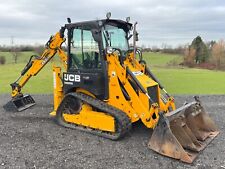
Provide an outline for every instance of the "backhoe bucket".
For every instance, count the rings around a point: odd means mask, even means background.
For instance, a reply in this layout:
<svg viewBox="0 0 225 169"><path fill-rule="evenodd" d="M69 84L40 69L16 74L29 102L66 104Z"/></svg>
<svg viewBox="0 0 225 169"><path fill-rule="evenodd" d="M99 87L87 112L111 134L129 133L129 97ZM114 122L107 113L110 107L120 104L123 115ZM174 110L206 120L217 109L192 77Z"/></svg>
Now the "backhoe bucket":
<svg viewBox="0 0 225 169"><path fill-rule="evenodd" d="M160 117L157 125L154 130L148 145L150 149L151 149L163 155L180 160L187 163L192 163L195 159L200 151L204 149L219 133L219 132L214 122L204 110L200 102L198 97L194 97L196 101L185 105L171 112L165 114L161 113L159 115Z"/></svg>
<svg viewBox="0 0 225 169"><path fill-rule="evenodd" d="M23 96L15 98L14 98L10 101L12 104L17 110L18 111L22 111L36 104L35 103L35 102L33 98L29 95L23 95Z"/></svg>

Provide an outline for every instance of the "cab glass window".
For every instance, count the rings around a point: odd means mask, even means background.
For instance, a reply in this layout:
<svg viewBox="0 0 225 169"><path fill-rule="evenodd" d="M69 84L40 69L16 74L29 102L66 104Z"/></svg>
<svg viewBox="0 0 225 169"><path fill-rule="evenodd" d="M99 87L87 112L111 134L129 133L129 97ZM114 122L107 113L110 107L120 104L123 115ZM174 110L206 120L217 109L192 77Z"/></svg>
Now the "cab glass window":
<svg viewBox="0 0 225 169"><path fill-rule="evenodd" d="M88 69L101 68L101 62L99 53L99 49L98 42L95 41L92 35L92 34L91 30L74 29L73 32L73 36L71 40L71 46L70 50L71 60L72 63L70 65L72 69Z"/></svg>

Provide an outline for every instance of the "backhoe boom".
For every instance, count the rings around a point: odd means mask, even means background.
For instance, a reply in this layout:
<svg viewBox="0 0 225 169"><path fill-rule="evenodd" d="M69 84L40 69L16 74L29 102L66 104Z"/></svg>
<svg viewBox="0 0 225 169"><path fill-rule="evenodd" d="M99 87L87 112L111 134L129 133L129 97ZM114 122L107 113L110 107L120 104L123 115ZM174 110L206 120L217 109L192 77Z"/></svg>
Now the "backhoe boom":
<svg viewBox="0 0 225 169"><path fill-rule="evenodd" d="M11 84L12 90L11 97L12 95L12 101L18 110L21 111L29 107L34 105L35 103L31 96L27 95L23 96L21 90L24 86L29 80L32 76L36 76L49 61L50 61L57 53L65 69L67 68L67 56L65 52L63 51L61 46L64 41L65 43L65 39L63 35L64 31L64 27L62 27L60 31L55 34L55 35L50 37L49 41L46 43L46 47L42 55L40 56L32 55L29 61L25 67L21 72L20 76L15 82Z"/></svg>

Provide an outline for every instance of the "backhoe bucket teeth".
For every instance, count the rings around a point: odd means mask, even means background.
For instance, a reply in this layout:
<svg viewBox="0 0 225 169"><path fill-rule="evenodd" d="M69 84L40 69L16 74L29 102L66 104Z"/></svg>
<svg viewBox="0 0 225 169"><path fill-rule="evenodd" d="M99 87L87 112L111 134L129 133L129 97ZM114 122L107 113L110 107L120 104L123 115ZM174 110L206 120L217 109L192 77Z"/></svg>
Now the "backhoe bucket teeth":
<svg viewBox="0 0 225 169"><path fill-rule="evenodd" d="M157 125L154 130L148 145L150 149L151 149L163 155L180 160L187 163L192 163L195 159L200 151L204 149L219 133L217 128L213 121L209 116L204 110L198 98L195 97L196 101L185 105L171 112L164 114L159 112L159 120Z"/></svg>
<svg viewBox="0 0 225 169"><path fill-rule="evenodd" d="M13 98L11 101L17 110L18 111L22 111L36 104L35 103L35 102L33 98L29 95L24 95L21 97Z"/></svg>

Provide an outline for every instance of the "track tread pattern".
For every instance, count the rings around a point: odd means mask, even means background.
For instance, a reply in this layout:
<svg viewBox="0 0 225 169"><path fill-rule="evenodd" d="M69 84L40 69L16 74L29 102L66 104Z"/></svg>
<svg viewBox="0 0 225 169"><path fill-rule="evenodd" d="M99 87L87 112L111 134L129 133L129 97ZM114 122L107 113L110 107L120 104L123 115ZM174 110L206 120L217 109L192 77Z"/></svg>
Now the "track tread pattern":
<svg viewBox="0 0 225 169"><path fill-rule="evenodd" d="M132 125L130 120L126 113L102 101L85 94L81 93L70 93L65 96L63 100L59 106L56 113L56 119L58 123L59 124L65 127L70 128L76 129L88 132L99 136L113 140L117 140L121 138L130 131ZM72 98L78 99L105 113L109 115L114 117L116 121L116 132L114 133L107 132L95 129L90 128L83 126L66 122L63 118L63 114L64 106L67 100Z"/></svg>

